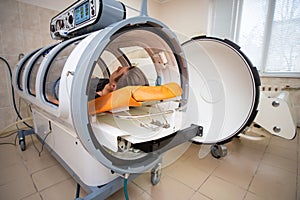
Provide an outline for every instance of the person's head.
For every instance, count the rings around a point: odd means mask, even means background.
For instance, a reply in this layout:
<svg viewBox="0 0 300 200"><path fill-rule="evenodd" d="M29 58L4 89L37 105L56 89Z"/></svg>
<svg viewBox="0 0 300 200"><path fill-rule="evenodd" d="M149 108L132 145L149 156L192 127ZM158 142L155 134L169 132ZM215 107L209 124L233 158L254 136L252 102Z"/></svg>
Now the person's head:
<svg viewBox="0 0 300 200"><path fill-rule="evenodd" d="M119 66L111 75L109 81L109 83L105 85L105 86L99 95L102 96L118 89L128 86L148 86L149 84L147 79L143 72L138 68L136 67L121 67Z"/></svg>
<svg viewBox="0 0 300 200"><path fill-rule="evenodd" d="M119 89L128 86L149 86L149 83L147 78L143 72L137 67L127 67L126 66L127 70L124 69L124 73L119 77L117 82L116 83L116 89Z"/></svg>

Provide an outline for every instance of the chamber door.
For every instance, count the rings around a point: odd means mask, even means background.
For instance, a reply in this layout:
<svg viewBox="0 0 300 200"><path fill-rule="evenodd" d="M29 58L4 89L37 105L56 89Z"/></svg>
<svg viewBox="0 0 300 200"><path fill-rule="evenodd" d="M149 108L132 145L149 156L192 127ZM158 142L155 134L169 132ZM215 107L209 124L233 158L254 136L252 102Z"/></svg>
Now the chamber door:
<svg viewBox="0 0 300 200"><path fill-rule="evenodd" d="M245 129L246 126L249 126L256 116L259 97L259 90L260 80L256 69L245 55L241 52L239 47L230 41L204 36L194 38L182 44L188 65L189 81L189 92L187 116L187 122L203 126L203 136L194 138L197 141L203 143L218 143L225 142L238 134Z"/></svg>

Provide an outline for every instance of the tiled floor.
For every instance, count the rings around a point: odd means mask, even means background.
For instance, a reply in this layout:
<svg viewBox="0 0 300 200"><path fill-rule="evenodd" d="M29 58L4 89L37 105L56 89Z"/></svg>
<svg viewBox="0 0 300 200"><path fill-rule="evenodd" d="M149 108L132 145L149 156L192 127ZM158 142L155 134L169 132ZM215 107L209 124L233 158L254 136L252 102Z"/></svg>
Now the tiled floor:
<svg viewBox="0 0 300 200"><path fill-rule="evenodd" d="M208 146L192 144L186 152L174 163L163 169L161 180L156 186L151 186L149 173L140 176L128 185L129 196L130 200L165 200L173 199L188 200L293 200L300 199L300 171L297 166L300 166L299 142L299 135L293 140L286 140L274 136L268 135L263 141L251 141L244 138L235 139L231 142L227 144L228 150L228 155L221 159L215 159L210 154L200 159L208 150ZM27 136L27 150L22 152L18 146L8 145L0 145L0 200L63 200L74 199L75 195L75 182L71 177L51 155L45 149L40 158L32 145L30 137ZM122 189L107 199L114 200L125 199L123 195ZM0 142L6 142L15 139L12 137L5 139L1 139ZM85 196L84 191L80 196Z"/></svg>

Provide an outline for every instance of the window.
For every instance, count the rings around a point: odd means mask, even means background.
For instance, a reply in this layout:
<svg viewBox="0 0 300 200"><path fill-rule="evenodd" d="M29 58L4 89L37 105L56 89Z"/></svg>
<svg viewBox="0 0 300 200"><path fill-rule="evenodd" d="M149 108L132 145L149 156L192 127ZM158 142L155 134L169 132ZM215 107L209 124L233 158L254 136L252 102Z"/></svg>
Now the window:
<svg viewBox="0 0 300 200"><path fill-rule="evenodd" d="M76 40L76 41L63 47L60 51L53 59L48 67L46 71L44 80L43 85L43 90L44 96L46 101L53 104L54 105L58 106L59 104L59 89L61 73L62 73L63 69L68 58L71 53L80 42L82 40Z"/></svg>
<svg viewBox="0 0 300 200"><path fill-rule="evenodd" d="M300 76L300 0L244 0L241 6L239 6L240 16L238 20L240 20L237 27L236 41L241 47L244 53L249 57L252 62L258 69L262 75L275 75Z"/></svg>
<svg viewBox="0 0 300 200"><path fill-rule="evenodd" d="M41 65L43 60L49 52L55 45L54 45L47 47L47 49L44 49L43 52L37 53L39 54L37 58L35 60L31 66L27 66L30 67L28 75L27 85L27 89L30 95L35 96L36 96L36 79L40 65Z"/></svg>
<svg viewBox="0 0 300 200"><path fill-rule="evenodd" d="M300 0L221 0L213 0L212 8L211 27L210 34L213 36L230 39L237 43L241 49L258 69L261 75L268 76L277 76L300 77Z"/></svg>

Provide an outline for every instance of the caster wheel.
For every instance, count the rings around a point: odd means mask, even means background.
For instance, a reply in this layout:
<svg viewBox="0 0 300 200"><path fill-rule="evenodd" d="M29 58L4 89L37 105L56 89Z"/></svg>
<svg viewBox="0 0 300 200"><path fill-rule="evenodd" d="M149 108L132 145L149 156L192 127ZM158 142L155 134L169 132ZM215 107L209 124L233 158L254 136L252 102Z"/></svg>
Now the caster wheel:
<svg viewBox="0 0 300 200"><path fill-rule="evenodd" d="M160 163L156 165L151 171L151 181L152 185L154 185L158 184L161 178L161 165Z"/></svg>
<svg viewBox="0 0 300 200"><path fill-rule="evenodd" d="M225 157L227 154L227 147L223 145L215 145L217 144L211 146L211 155L215 158L220 159L221 157Z"/></svg>
<svg viewBox="0 0 300 200"><path fill-rule="evenodd" d="M25 151L26 149L26 147L25 140L21 140L20 142L19 140L19 144L22 151Z"/></svg>

